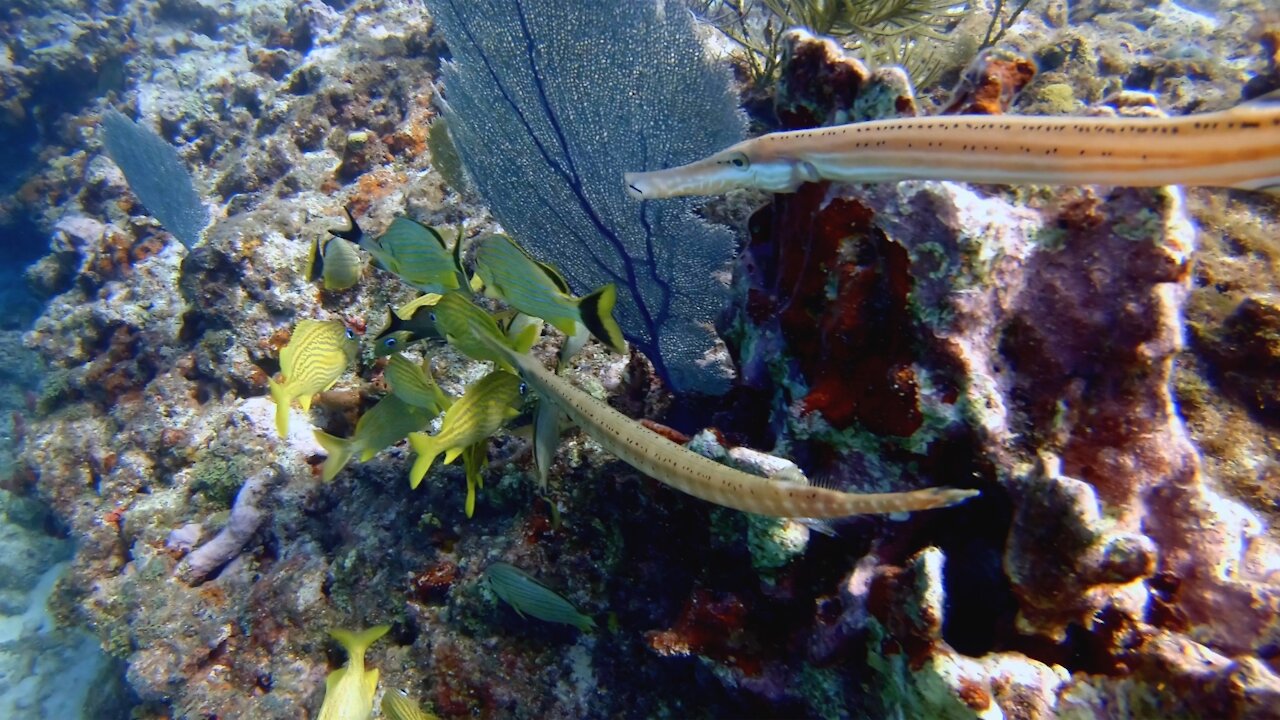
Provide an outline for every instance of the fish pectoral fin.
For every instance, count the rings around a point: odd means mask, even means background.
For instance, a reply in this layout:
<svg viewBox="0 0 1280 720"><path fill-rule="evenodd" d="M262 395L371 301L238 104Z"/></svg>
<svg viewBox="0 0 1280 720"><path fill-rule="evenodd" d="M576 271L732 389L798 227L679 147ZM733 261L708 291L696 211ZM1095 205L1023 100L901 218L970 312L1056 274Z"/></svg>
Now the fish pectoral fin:
<svg viewBox="0 0 1280 720"><path fill-rule="evenodd" d="M542 327L541 323L530 323L525 327L514 337L510 339L510 343L513 350L520 353L528 353L541 335Z"/></svg>
<svg viewBox="0 0 1280 720"><path fill-rule="evenodd" d="M344 667L331 671L326 677L326 696L331 696L334 692L334 690L348 669Z"/></svg>

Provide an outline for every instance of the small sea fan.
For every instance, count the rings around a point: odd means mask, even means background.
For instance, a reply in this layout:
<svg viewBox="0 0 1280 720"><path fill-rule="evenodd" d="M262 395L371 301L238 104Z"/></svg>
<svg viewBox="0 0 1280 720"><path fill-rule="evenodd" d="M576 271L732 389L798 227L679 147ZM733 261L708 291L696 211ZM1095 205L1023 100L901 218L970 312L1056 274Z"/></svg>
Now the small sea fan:
<svg viewBox="0 0 1280 720"><path fill-rule="evenodd" d="M148 211L158 219L164 227L189 249L200 239L201 233L208 222L208 210L195 191L191 175L174 148L152 130L129 119L118 111L110 110L102 118L103 142L107 153L122 171L131 189Z"/></svg>

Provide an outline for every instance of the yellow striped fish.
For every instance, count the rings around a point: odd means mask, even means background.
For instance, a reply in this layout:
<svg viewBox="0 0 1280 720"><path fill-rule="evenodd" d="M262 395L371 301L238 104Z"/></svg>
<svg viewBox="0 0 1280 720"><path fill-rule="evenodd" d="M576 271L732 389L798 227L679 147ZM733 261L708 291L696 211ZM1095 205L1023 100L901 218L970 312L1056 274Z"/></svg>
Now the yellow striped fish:
<svg viewBox="0 0 1280 720"><path fill-rule="evenodd" d="M804 182L826 181L865 183L921 179L1003 184L1150 186L1175 185L1228 187L1276 192L1280 189L1280 95L1278 91L1225 111L1168 118L1099 117L947 116L894 119L769 134L743 141L704 159L679 167L649 172L625 173L624 180L631 196L641 199L720 194L740 187L792 193Z"/></svg>
<svg viewBox="0 0 1280 720"><path fill-rule="evenodd" d="M276 404L276 423L280 437L288 435L289 407L293 399L299 399L303 411L310 410L312 396L331 387L343 373L356 355L359 345L354 333L339 320L323 321L309 319L298 322L289 342L280 354L281 371L284 377L282 384L269 379L270 393Z"/></svg>
<svg viewBox="0 0 1280 720"><path fill-rule="evenodd" d="M412 699L404 689L385 692L381 705L381 715L389 720L439 720L434 714L422 710L418 702Z"/></svg>
<svg viewBox="0 0 1280 720"><path fill-rule="evenodd" d="M388 319L386 327L373 339L374 357L383 357L400 352L409 344L423 340L444 340L432 318L432 309L442 296L435 293L427 293L392 311L388 305Z"/></svg>
<svg viewBox="0 0 1280 720"><path fill-rule="evenodd" d="M611 350L620 354L626 354L626 343L621 330L613 316L616 294L615 285L609 284L581 298L573 297L565 279L551 266L536 260L506 235L493 234L476 241L476 272L488 293L523 313L543 319L568 336L573 337L582 325Z"/></svg>
<svg viewBox="0 0 1280 720"><path fill-rule="evenodd" d="M498 431L504 423L517 415L523 387L519 377L497 369L471 385L466 391L446 412L440 431L434 436L421 432L410 433L410 443L417 456L410 472L411 487L416 488L439 455L443 452L445 465L451 463L468 448L488 438Z"/></svg>
<svg viewBox="0 0 1280 720"><path fill-rule="evenodd" d="M543 367L535 357L512 350L501 335L480 322L470 325L473 343L486 345L493 354L504 355L543 402L553 402L571 420L608 451L646 475L690 495L729 508L769 516L808 518L836 518L862 514L886 514L930 509L951 506L979 494L977 490L944 487L905 492L877 494L851 493L809 485L802 475L797 478L769 478L753 475L711 460L660 435L585 392Z"/></svg>
<svg viewBox="0 0 1280 720"><path fill-rule="evenodd" d="M402 216L394 219L384 234L376 240L363 239L361 244L384 268L397 275L406 283L428 293L439 293L469 287L469 282L461 266L460 251L461 232L451 253L443 238L435 229Z"/></svg>
<svg viewBox="0 0 1280 720"><path fill-rule="evenodd" d="M449 407L450 401L431 376L429 361L425 361L420 367L401 355L394 355L383 372L393 394L409 405L439 413Z"/></svg>
<svg viewBox="0 0 1280 720"><path fill-rule="evenodd" d="M328 454L322 468L323 481L332 480L354 457L360 462L367 462L380 451L406 438L410 432L422 430L438 415L440 411L415 406L404 401L393 394L388 394L360 417L351 438L339 438L318 429L314 431L316 440Z"/></svg>
<svg viewBox="0 0 1280 720"><path fill-rule="evenodd" d="M474 327L479 327L503 339L504 345L519 353L527 352L537 340L540 327L535 324L526 326L513 338L509 338L502 332L493 316L477 306L462 293L447 293L435 306L429 316L438 329L455 348L473 359L491 361L508 370L515 372L504 353L492 350L486 343L479 342Z"/></svg>
<svg viewBox="0 0 1280 720"><path fill-rule="evenodd" d="M348 655L348 661L345 666L327 675L325 696L317 720L368 720L372 712L379 674L377 669L364 670L364 657L368 647L388 632L389 625L380 625L361 632L354 632L342 630L331 630L329 634L344 647Z"/></svg>
<svg viewBox="0 0 1280 720"><path fill-rule="evenodd" d="M518 613L522 618L526 615L548 622L567 624L586 632L596 627L594 620L581 612L566 599L523 571L505 562L494 562L484 570L484 578L492 591Z"/></svg>
<svg viewBox="0 0 1280 720"><path fill-rule="evenodd" d="M353 245L337 236L329 237L313 240L309 257L307 276L309 281L323 280L324 290L343 290L356 285L362 273L364 262Z"/></svg>

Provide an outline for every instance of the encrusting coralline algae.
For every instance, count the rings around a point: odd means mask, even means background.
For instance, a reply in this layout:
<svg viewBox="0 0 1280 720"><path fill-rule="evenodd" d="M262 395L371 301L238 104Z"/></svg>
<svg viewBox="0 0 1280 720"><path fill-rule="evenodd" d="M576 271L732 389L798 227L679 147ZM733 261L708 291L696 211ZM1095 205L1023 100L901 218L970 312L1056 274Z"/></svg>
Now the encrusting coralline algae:
<svg viewBox="0 0 1280 720"><path fill-rule="evenodd" d="M311 242L343 224L346 206L375 234L403 215L474 238L501 230L474 201L444 184L427 148L443 58L464 62L418 3L174 2L99 4L65 0L9 8L0 63L0 130L15 184L0 202L0 224L12 239L51 250L25 273L46 304L23 341L50 369L32 398L11 390L0 425L23 437L1 493L6 518L48 543L40 502L53 509L52 531L75 540L75 554L49 598L53 618L84 627L119 661L135 717L297 718L320 711L326 675L346 660L326 631L392 626L366 653L383 695L400 689L440 717L1093 717L1121 706L1142 717L1272 717L1279 706L1274 424L1268 386L1280 224L1271 198L1204 190L992 187L939 183L809 186L791 197L741 193L700 207L739 234L729 319L718 325L740 378L723 399L693 401L668 393L639 356L618 357L592 342L566 368L570 381L630 416L675 424L712 455L774 448L817 482L872 493L948 484L982 489L967 505L903 519L857 519L824 536L802 525L717 510L642 477L580 433L568 433L550 463L548 492L536 492L528 442L510 433L495 436L474 517L466 518L463 468L434 469L414 492L405 480L412 456L402 444L322 481L324 454L307 422L342 438L388 389L370 340L415 293L386 272L367 267L354 287L328 291L305 278ZM1280 86L1275 20L1254 3L1180 5L1089 1L1028 7L996 53L970 68L957 108L1029 114L1116 112L1131 116L1224 109ZM790 35L775 107L753 120L797 128L902 113L919 104L899 72L863 69L833 46ZM103 152L98 122L109 107L140 121L176 149L213 212L202 241L188 251L158 223ZM291 329L301 320L342 321L366 342L353 367L279 438L267 386ZM486 589L482 571L498 561L528 571L597 623L594 632L520 619ZM426 353L442 393L455 397L491 370L438 343L406 353L416 366ZM956 37L982 36L981 9L960 22ZM534 347L535 357L553 364L558 337ZM212 568L198 585L182 581L192 564ZM947 83L967 60L943 56Z"/></svg>

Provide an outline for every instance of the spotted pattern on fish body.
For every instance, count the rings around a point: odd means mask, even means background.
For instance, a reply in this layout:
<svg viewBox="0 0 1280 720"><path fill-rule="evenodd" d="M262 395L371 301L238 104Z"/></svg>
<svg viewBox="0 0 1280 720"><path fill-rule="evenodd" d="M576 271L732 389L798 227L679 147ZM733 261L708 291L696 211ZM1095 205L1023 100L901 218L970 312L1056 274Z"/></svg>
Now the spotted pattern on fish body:
<svg viewBox="0 0 1280 720"><path fill-rule="evenodd" d="M528 615L543 621L571 625L586 633L595 627L594 620L581 612L567 600L523 571L505 562L494 562L484 570L484 577L493 592L516 611L522 617Z"/></svg>
<svg viewBox="0 0 1280 720"><path fill-rule="evenodd" d="M410 471L411 487L416 488L441 453L445 453L444 464L451 463L468 448L488 438L499 430L503 424L518 414L517 407L521 400L522 383L516 375L497 369L471 385L459 400L454 402L446 413L440 431L434 436L420 432L410 433L409 440L413 449L418 455Z"/></svg>
<svg viewBox="0 0 1280 720"><path fill-rule="evenodd" d="M613 310L616 299L616 287L607 285L581 298L573 297L565 280L554 268L538 261L506 235L493 234L476 241L476 272L488 292L525 314L543 319L568 336L574 336L579 325L585 325L594 336L613 351L622 354L626 352L626 344L620 328L613 317Z"/></svg>
<svg viewBox="0 0 1280 720"><path fill-rule="evenodd" d="M391 388L392 393L408 404L438 413L447 408L451 402L431 377L429 363L425 362L422 366L417 365L401 355L394 355L388 363L384 375Z"/></svg>
<svg viewBox="0 0 1280 720"><path fill-rule="evenodd" d="M568 418L612 454L647 475L682 492L725 507L763 515L798 518L836 518L862 514L884 514L925 510L953 505L979 494L977 490L941 487L905 492L873 494L852 493L795 482L802 478L773 479L752 475L709 459L663 437L546 369L535 357L513 351L502 342L502 338L478 326L472 328L475 341L488 345L492 352L504 354L518 368L522 378L545 401L555 402Z"/></svg>
<svg viewBox="0 0 1280 720"><path fill-rule="evenodd" d="M791 193L803 183L824 180L852 183L891 182L912 179L1008 184L1148 186L1177 185L1226 187L1280 192L1280 95L1279 91L1225 111L1168 118L987 116L952 116L894 119L769 134L738 143L705 159L671 169L624 174L629 194L640 199L719 194L740 188L754 188Z"/></svg>
<svg viewBox="0 0 1280 720"><path fill-rule="evenodd" d="M312 396L331 387L343 373L354 358L359 346L354 333L340 321L320 321L308 319L298 322L289 342L281 352L280 359L284 382L269 381L270 392L277 406L276 415L277 429L281 437L287 435L290 402L297 397L304 411L310 409Z"/></svg>

